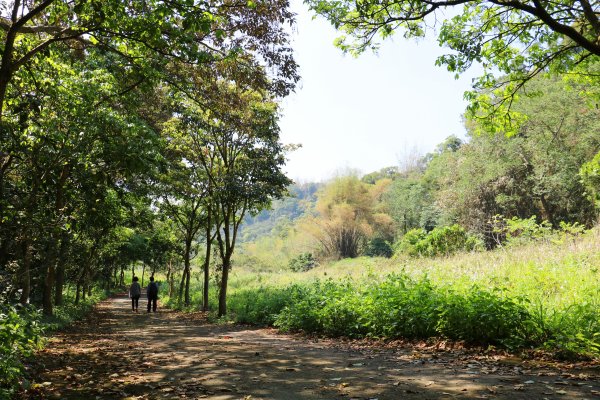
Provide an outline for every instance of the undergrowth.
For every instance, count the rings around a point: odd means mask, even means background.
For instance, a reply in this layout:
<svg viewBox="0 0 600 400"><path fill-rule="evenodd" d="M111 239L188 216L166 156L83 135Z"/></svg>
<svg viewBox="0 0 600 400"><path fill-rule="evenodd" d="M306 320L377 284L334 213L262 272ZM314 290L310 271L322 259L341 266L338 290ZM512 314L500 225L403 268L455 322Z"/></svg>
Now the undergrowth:
<svg viewBox="0 0 600 400"><path fill-rule="evenodd" d="M18 392L23 382L23 375L25 371L24 360L34 355L36 351L44 346L47 334L70 325L79 320L83 319L93 308L94 304L106 297L106 293L97 291L85 300L76 305L73 303L73 299L66 295L64 301L65 305L54 307L54 312L52 317L43 316L40 310L31 305L9 304L0 305L0 399L11 398Z"/></svg>
<svg viewBox="0 0 600 400"><path fill-rule="evenodd" d="M442 337L482 345L491 345L510 349L525 348L540 348L552 351L560 358L600 357L600 252L598 248L600 233L596 229L584 237L559 243L532 243L522 246L475 254L463 254L445 258L405 259L394 260L363 258L322 265L307 272L280 272L232 271L232 287L227 304L238 322L276 326L285 331L301 331L334 336L396 338L417 338Z"/></svg>

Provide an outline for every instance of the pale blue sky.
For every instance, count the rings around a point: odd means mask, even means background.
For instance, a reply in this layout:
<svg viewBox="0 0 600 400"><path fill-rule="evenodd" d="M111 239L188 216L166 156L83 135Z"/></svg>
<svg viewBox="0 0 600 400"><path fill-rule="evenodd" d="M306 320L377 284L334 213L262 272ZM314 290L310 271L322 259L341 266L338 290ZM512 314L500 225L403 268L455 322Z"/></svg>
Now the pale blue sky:
<svg viewBox="0 0 600 400"><path fill-rule="evenodd" d="M351 168L367 173L388 166L398 165L400 159L415 149L424 154L433 150L436 145L452 134L462 137L465 132L461 119L466 106L463 96L464 91L468 90L475 71L457 79L443 67L435 67L435 59L446 51L438 46L434 32L430 32L427 38L418 42L403 39L400 35L384 43L376 55L369 51L358 58L344 54L332 45L334 38L339 36L331 26L321 18L313 20L305 6L295 0L293 8L298 14L296 32L294 36L295 57L300 66L301 82L296 92L282 101L281 136L283 143L300 143L303 147L289 155L286 170L289 176L298 182L327 180L340 169Z"/></svg>

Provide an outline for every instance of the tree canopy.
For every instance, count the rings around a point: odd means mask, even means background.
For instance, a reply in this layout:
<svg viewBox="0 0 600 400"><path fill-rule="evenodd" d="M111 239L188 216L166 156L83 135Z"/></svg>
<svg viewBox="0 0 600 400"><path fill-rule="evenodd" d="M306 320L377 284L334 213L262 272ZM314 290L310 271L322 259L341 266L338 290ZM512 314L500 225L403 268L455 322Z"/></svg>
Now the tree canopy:
<svg viewBox="0 0 600 400"><path fill-rule="evenodd" d="M510 114L510 107L521 87L534 76L542 72L572 73L586 76L597 81L599 69L594 64L600 58L600 2L587 0L567 1L516 0L512 1L492 0L363 0L357 1L305 0L312 10L328 19L343 35L337 40L337 45L346 51L358 54L369 48L378 48L377 36L386 38L400 31L407 37L422 37L429 30L437 30L439 44L450 49L451 53L438 57L437 64L446 66L449 71L460 74L476 63L482 65L484 72L474 84L474 90L465 96L471 101L470 114L484 117L488 131L511 118L519 120L522 115ZM516 125L508 133L515 133Z"/></svg>

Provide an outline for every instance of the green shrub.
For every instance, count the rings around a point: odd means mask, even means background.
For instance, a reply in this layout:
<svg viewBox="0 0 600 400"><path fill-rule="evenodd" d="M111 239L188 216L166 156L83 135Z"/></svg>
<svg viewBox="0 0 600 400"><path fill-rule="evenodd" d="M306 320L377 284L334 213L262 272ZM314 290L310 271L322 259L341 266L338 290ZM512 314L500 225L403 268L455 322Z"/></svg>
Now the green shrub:
<svg viewBox="0 0 600 400"><path fill-rule="evenodd" d="M393 249L387 241L382 238L377 237L372 239L368 242L364 251L364 255L371 257L385 257L390 258L393 254Z"/></svg>
<svg viewBox="0 0 600 400"><path fill-rule="evenodd" d="M302 253L294 258L290 260L288 265L291 270L295 272L300 272L307 271L318 266L319 265L317 261L313 256L312 253Z"/></svg>
<svg viewBox="0 0 600 400"><path fill-rule="evenodd" d="M285 289L290 297L289 301L275 318L274 326L278 327L283 331L295 331L318 332L322 330L322 326L320 325L318 315L319 311L324 305L326 300L323 296L323 292L319 280L312 285L304 285L298 284L292 285Z"/></svg>
<svg viewBox="0 0 600 400"><path fill-rule="evenodd" d="M42 343L42 329L39 322L40 314L35 310L28 307L5 306L0 311L0 397L9 397L12 392L16 387L23 370L22 358L31 356L33 352L41 347Z"/></svg>
<svg viewBox="0 0 600 400"><path fill-rule="evenodd" d="M536 332L539 336L539 343L543 343L545 348L555 351L560 358L572 359L597 356L600 352L600 305L597 301L593 302L585 301L570 306L564 309L556 310L550 313L540 306L535 321ZM597 299L600 293L596 293L593 298Z"/></svg>
<svg viewBox="0 0 600 400"><path fill-rule="evenodd" d="M273 325L277 316L285 306L287 306L292 300L292 292L284 288L262 287L261 288L252 290L242 290L234 292L229 296L228 301L230 310L234 313L236 321L240 323L249 323L261 325Z"/></svg>
<svg viewBox="0 0 600 400"><path fill-rule="evenodd" d="M364 314L363 318L369 329L369 336L394 338L398 337L413 338L424 338L436 335L435 329L438 319L440 304L439 296L430 281L425 276L418 282L403 274L391 274L383 281L371 287L366 294Z"/></svg>
<svg viewBox="0 0 600 400"><path fill-rule="evenodd" d="M581 235L585 232L585 227L577 222L573 223L569 223L562 221L559 224L559 229L553 229L551 223L545 220L539 223L537 221L537 217L534 215L529 218L523 219L517 217L507 218L501 215L495 215L491 222L492 230L497 244L508 245L522 245L531 242L539 241L554 242L561 242L568 238L574 238Z"/></svg>
<svg viewBox="0 0 600 400"><path fill-rule="evenodd" d="M416 244L423 240L427 237L427 232L423 229L417 228L409 231L402 237L400 241L395 244L395 253L401 253L415 256L419 255L416 249Z"/></svg>
<svg viewBox="0 0 600 400"><path fill-rule="evenodd" d="M581 183L585 186L588 197L600 212L600 152L598 152L591 161L583 164L580 169L579 174L581 178Z"/></svg>
<svg viewBox="0 0 600 400"><path fill-rule="evenodd" d="M511 298L507 296L504 290L497 288L491 291L484 290L474 285L467 294L458 294L450 291L445 299L443 308L437 328L439 333L451 339L462 340L472 343L502 345L513 348L526 344L528 334L527 327L531 325L531 316L526 307L526 301L522 298Z"/></svg>
<svg viewBox="0 0 600 400"><path fill-rule="evenodd" d="M415 229L408 232L402 239L398 247L398 251L414 256L428 256L430 257L443 255L447 256L460 251L470 251L483 249L483 242L478 238L467 233L465 229L456 224L451 226L437 227L428 233L421 229Z"/></svg>

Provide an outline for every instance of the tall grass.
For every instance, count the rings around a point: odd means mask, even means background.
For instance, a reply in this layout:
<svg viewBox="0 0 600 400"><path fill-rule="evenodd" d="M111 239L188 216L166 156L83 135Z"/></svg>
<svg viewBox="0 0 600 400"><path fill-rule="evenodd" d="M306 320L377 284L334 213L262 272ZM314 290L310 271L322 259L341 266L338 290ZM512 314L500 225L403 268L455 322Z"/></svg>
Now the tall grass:
<svg viewBox="0 0 600 400"><path fill-rule="evenodd" d="M508 347L529 346L545 347L565 356L600 356L600 231L596 229L575 240L569 239L559 243L534 243L482 253L462 254L445 258L401 259L384 259L362 258L325 264L308 272L294 273L282 269L270 272L239 268L232 271L229 306L240 321L276 325L285 330L301 330L331 335L423 338L437 336Z"/></svg>

